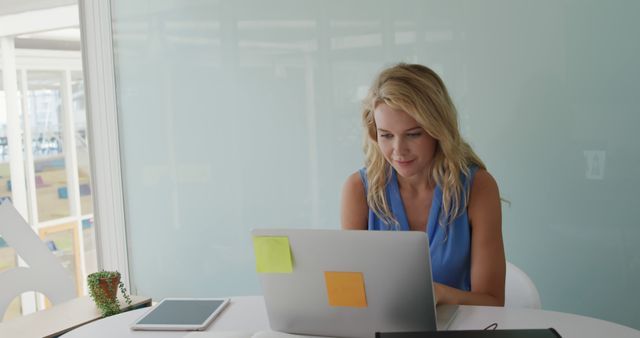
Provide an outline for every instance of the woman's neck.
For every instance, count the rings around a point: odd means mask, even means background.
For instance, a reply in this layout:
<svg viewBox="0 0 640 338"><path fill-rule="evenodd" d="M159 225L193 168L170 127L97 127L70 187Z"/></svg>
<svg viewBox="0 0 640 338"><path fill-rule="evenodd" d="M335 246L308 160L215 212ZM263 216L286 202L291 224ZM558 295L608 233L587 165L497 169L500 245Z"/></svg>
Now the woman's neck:
<svg viewBox="0 0 640 338"><path fill-rule="evenodd" d="M430 176L426 174L422 175L417 175L410 177L404 177L397 175L398 184L400 189L413 194L414 193L431 192L434 188L434 183Z"/></svg>

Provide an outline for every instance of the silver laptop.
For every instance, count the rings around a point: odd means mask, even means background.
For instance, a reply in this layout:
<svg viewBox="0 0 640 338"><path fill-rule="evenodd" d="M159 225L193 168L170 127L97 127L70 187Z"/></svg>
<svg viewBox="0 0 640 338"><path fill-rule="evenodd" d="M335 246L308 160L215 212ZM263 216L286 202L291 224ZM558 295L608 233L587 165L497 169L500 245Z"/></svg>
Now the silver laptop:
<svg viewBox="0 0 640 338"><path fill-rule="evenodd" d="M253 238L278 237L288 239L292 266L290 272L258 272L271 329L288 333L340 337L374 337L375 332L427 331L446 328L455 314L457 308L450 306L442 307L443 315L436 321L428 243L425 232L292 229L253 229L252 234ZM338 272L361 277L364 291L365 304L354 304L352 299L336 306L336 296L329 285L330 281L327 272L331 274Z"/></svg>

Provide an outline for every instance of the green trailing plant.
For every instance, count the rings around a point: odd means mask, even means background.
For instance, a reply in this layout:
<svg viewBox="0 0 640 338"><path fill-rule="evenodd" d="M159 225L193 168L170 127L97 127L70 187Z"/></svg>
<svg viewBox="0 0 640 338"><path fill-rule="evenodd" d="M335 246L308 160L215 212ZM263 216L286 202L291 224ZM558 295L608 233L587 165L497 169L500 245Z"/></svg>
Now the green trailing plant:
<svg viewBox="0 0 640 338"><path fill-rule="evenodd" d="M87 280L89 291L91 297L102 314L105 317L120 313L120 304L117 295L118 289L120 290L128 306L131 305L132 302L123 282L122 283L120 273L116 271L100 271L88 275Z"/></svg>

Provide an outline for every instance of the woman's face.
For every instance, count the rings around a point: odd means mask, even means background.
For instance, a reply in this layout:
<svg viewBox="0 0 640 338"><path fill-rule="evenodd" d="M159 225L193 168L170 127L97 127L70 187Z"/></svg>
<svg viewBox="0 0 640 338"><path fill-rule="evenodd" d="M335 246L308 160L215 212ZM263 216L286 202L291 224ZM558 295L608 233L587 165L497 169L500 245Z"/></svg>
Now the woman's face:
<svg viewBox="0 0 640 338"><path fill-rule="evenodd" d="M391 108L385 103L379 103L374 110L374 118L377 129L377 143L386 160L390 163L400 176L407 178L413 177L417 175L424 175L430 165L435 153L437 141L426 132L410 115L403 111Z"/></svg>

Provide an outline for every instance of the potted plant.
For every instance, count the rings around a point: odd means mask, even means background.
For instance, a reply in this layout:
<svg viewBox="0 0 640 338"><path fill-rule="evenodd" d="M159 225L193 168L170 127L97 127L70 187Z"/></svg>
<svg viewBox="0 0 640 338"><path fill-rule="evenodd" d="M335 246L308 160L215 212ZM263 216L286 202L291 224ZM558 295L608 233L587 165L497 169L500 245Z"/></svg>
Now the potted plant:
<svg viewBox="0 0 640 338"><path fill-rule="evenodd" d="M117 294L119 288L128 306L132 303L123 282L122 283L120 273L116 271L100 271L88 275L87 279L90 295L101 312L104 318L121 312Z"/></svg>

